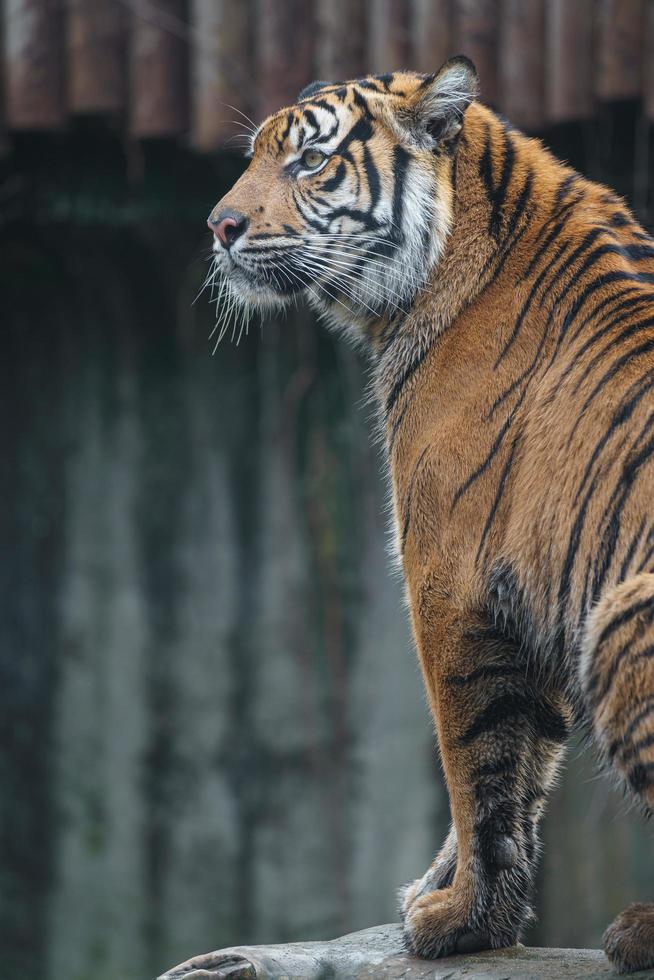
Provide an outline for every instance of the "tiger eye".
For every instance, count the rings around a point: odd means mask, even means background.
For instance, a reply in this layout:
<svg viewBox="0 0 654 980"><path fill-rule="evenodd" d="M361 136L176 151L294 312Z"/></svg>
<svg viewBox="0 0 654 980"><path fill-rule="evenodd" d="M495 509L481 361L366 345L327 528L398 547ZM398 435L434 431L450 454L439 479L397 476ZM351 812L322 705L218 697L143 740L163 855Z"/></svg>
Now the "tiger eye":
<svg viewBox="0 0 654 980"><path fill-rule="evenodd" d="M320 151L309 149L302 155L302 164L309 169L316 169L324 161L324 156Z"/></svg>

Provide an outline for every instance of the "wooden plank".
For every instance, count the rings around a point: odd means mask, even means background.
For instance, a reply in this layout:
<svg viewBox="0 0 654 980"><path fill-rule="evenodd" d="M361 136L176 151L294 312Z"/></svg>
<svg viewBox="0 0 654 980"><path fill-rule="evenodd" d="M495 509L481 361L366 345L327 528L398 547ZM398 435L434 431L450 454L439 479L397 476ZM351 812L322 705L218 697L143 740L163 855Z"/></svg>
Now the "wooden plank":
<svg viewBox="0 0 654 980"><path fill-rule="evenodd" d="M365 9L363 0L315 0L316 36L319 40L315 49L315 72L317 78L325 80L345 80L361 76L365 71Z"/></svg>
<svg viewBox="0 0 654 980"><path fill-rule="evenodd" d="M533 130L542 126L544 121L544 57L543 46L545 15L543 0L503 0L501 9L499 55L499 106L510 121L518 126Z"/></svg>
<svg viewBox="0 0 654 980"><path fill-rule="evenodd" d="M456 53L464 54L474 62L479 74L482 100L491 105L498 105L498 75L497 58L499 27L499 0L459 0L455 8L455 22L454 33Z"/></svg>
<svg viewBox="0 0 654 980"><path fill-rule="evenodd" d="M104 0L68 0L66 24L66 66L68 107L72 112L87 113L118 112L124 108L125 92L127 9L118 2L108 3Z"/></svg>
<svg viewBox="0 0 654 980"><path fill-rule="evenodd" d="M251 18L250 4L245 0L191 0L191 43L192 47L191 92L191 144L199 150L214 150L244 131L243 124L247 125L237 110L250 114L252 110L252 94L258 84L253 83L252 65L247 54L251 47L249 33ZM236 151L243 143L242 139L236 139L230 144Z"/></svg>
<svg viewBox="0 0 654 980"><path fill-rule="evenodd" d="M370 0L369 7L367 59L370 71L374 73L384 73L404 68L410 68L412 51L410 23L410 6L408 0Z"/></svg>
<svg viewBox="0 0 654 980"><path fill-rule="evenodd" d="M313 4L308 0L285 0L284 4L276 0L255 0L255 49L257 53L257 114L263 117L296 100L299 91L314 78L313 61L313 41L315 34L313 19Z"/></svg>
<svg viewBox="0 0 654 980"><path fill-rule="evenodd" d="M645 22L645 8L642 0L596 0L596 18L597 24L595 89L599 99L610 100L636 98L641 94L641 82L643 62L643 42ZM654 53L649 50L649 61Z"/></svg>
<svg viewBox="0 0 654 980"><path fill-rule="evenodd" d="M15 129L35 129L52 130L60 128L64 119L61 44L61 4L56 0L4 0L4 30L6 65L6 111L8 127Z"/></svg>
<svg viewBox="0 0 654 980"><path fill-rule="evenodd" d="M648 55L644 58L643 91L645 112L648 119L654 122L654 0L648 0L646 15L645 38L645 50Z"/></svg>
<svg viewBox="0 0 654 980"><path fill-rule="evenodd" d="M546 7L546 52L545 56L546 74L546 112L548 121L557 122L583 119L593 115L594 103L592 79L592 40L593 0L575 0L574 4L566 0L548 0Z"/></svg>
<svg viewBox="0 0 654 980"><path fill-rule="evenodd" d="M448 0L413 0L411 7L411 34L412 50L411 67L426 73L434 72L455 52L453 48L451 6Z"/></svg>
<svg viewBox="0 0 654 980"><path fill-rule="evenodd" d="M155 11L149 12L145 9L140 13L136 8L131 27L130 62L130 134L137 138L166 137L178 137L188 126L187 100L188 96L187 67L188 37L186 6L184 0L158 0Z"/></svg>

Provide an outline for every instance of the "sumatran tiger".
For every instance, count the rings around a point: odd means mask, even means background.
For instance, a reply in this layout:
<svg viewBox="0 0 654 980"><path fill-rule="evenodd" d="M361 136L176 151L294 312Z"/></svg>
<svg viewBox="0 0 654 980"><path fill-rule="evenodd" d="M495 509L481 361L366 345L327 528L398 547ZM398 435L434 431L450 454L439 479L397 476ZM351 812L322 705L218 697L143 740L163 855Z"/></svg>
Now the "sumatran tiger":
<svg viewBox="0 0 654 980"><path fill-rule="evenodd" d="M209 215L216 265L229 304L248 308L282 307L300 293L329 322L367 349L391 478L397 553L401 560L417 649L438 737L452 813L451 831L429 870L401 892L401 914L408 948L424 958L515 944L532 916L530 899L538 850L537 826L569 734L575 726L588 727L604 761L646 808L654 810L654 243L613 191L585 179L476 100L479 79L471 61L457 56L432 75L399 72L336 83L315 82L300 93L297 103L267 118L253 133L249 168ZM636 904L620 914L604 935L604 950L619 972L654 966L654 904Z"/></svg>

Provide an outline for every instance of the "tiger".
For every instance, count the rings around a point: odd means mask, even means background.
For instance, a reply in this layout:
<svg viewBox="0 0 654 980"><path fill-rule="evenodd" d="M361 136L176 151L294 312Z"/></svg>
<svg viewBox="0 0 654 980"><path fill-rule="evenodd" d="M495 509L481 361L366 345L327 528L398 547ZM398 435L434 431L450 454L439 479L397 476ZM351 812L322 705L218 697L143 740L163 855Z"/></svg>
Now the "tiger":
<svg viewBox="0 0 654 980"><path fill-rule="evenodd" d="M400 892L400 917L408 951L425 959L515 945L531 921L539 823L572 731L587 733L604 765L648 813L654 808L654 243L618 194L581 176L480 101L478 74L471 60L458 55L430 74L402 70L340 82L317 81L252 130L248 168L209 214L215 275L224 291L222 304L245 310L281 310L302 296L318 316L367 352L371 387L390 480L394 548L401 567L415 645L433 718L451 810L450 831L427 872ZM630 905L606 930L602 943L609 960L620 973L654 966L654 903Z"/></svg>

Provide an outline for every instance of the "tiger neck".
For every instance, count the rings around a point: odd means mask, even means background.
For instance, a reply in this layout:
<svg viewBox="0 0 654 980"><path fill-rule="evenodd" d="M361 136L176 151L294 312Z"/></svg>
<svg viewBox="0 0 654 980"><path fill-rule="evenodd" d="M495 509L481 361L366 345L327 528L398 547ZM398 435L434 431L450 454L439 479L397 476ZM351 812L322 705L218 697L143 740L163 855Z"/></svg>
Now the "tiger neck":
<svg viewBox="0 0 654 980"><path fill-rule="evenodd" d="M378 325L371 342L374 365L374 386L389 447L399 421L394 416L398 400L442 334L500 273L516 240L527 232L544 206L534 198L533 173L527 158L547 153L538 143L513 130L483 105L475 103L468 108L455 164L452 230L449 235L442 256L408 310L394 315ZM514 175L522 170L527 175L518 183ZM511 183L511 202L506 201Z"/></svg>

